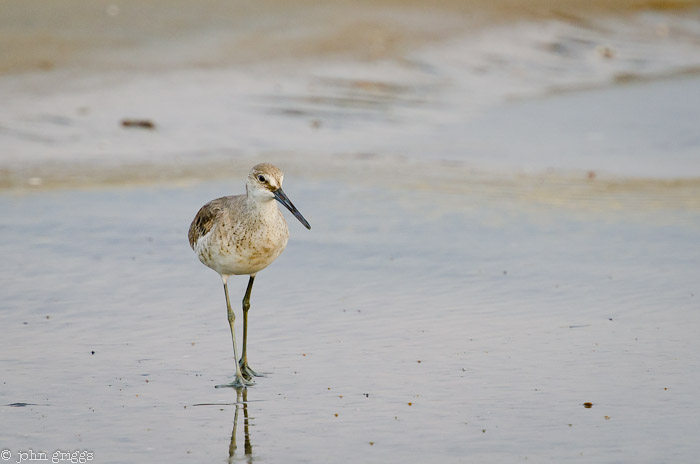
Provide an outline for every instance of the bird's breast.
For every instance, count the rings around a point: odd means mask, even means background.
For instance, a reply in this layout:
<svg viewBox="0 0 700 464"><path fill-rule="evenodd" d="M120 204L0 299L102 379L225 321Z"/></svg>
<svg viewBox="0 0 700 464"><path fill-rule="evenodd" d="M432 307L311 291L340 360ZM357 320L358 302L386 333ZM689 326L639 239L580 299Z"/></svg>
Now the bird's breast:
<svg viewBox="0 0 700 464"><path fill-rule="evenodd" d="M221 274L230 275L239 275L254 274L271 264L285 249L288 241L288 230L283 218L279 215L280 221L275 218L271 221L263 217L253 217L242 223L238 221L228 221L197 242L195 250L201 262Z"/></svg>

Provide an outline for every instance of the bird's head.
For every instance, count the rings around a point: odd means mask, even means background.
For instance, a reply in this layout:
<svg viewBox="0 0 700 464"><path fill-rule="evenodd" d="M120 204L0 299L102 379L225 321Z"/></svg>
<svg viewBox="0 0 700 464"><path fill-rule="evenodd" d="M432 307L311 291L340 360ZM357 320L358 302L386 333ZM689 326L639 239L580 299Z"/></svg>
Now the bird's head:
<svg viewBox="0 0 700 464"><path fill-rule="evenodd" d="M246 185L246 189L248 196L252 196L256 201L270 201L275 199L287 208L308 230L312 227L310 225L288 198L282 189L282 185L284 176L283 172L274 165L267 163L262 163L254 166L249 173Z"/></svg>

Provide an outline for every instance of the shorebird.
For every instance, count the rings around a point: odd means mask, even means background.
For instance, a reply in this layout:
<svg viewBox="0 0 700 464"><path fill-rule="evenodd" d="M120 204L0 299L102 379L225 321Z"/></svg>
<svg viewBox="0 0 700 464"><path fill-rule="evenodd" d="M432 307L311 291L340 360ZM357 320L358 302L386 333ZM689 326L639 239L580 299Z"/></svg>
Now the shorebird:
<svg viewBox="0 0 700 464"><path fill-rule="evenodd" d="M309 230L310 225L282 190L283 172L271 164L263 163L254 166L249 172L246 183L246 194L222 197L211 201L200 208L190 226L188 236L190 245L201 262L218 273L223 283L236 367L236 377L232 383L216 387L244 387L254 384L253 377L259 376L248 364L246 347L247 343L247 320L253 283L257 273L273 262L285 249L289 235L287 224L275 201L279 201ZM249 275L249 282L242 302L243 316L243 340L241 357L239 362L234 326L235 316L230 303L227 281L231 275Z"/></svg>

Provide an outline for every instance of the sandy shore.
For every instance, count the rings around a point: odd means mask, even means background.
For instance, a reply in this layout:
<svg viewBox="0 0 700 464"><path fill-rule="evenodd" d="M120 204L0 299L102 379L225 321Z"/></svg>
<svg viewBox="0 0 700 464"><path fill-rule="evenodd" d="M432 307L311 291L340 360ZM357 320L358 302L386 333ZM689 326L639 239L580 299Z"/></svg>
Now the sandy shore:
<svg viewBox="0 0 700 464"><path fill-rule="evenodd" d="M273 60L342 54L356 59L376 59L398 57L417 46L461 34L466 30L476 30L514 21L559 19L584 23L595 17L655 9L668 12L681 12L699 5L696 0L677 0L670 2L627 0L603 1L563 0L531 0L526 3L513 0L483 1L440 0L431 2L386 0L353 2L338 0L328 2L263 0L255 2L210 0L195 2L188 0L152 1L147 4L134 0L78 2L74 0L57 0L49 3L33 0L5 0L0 15L0 73L41 72L72 66L85 71L127 69L171 69L201 66L208 67Z"/></svg>

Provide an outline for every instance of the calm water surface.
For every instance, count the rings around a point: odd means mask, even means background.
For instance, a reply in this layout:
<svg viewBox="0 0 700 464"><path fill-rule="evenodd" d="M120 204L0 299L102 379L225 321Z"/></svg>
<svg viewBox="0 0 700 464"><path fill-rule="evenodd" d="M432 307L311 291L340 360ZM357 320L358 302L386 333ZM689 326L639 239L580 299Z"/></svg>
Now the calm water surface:
<svg viewBox="0 0 700 464"><path fill-rule="evenodd" d="M269 374L248 390L246 403L231 389L213 389L233 372L223 293L218 276L197 262L185 239L189 219L205 200L240 189L243 180L178 187L148 187L1 195L3 269L0 353L3 368L0 394L3 446L11 450L87 449L95 453L95 462L147 461L152 462L227 462L235 438L234 462L361 462L478 461L682 462L699 451L692 435L700 424L696 396L698 377L698 248L694 246L700 227L699 210L691 206L657 209L648 205L639 191L626 195L588 189L588 211L575 203L525 200L531 187L514 182L505 188L475 181L467 192L374 188L340 179L323 181L287 176L286 192L314 226L310 233L290 220L292 237L287 252L258 278L252 301L249 356L253 367ZM246 279L239 278L231 286L234 302L243 296ZM654 195L658 201L683 199L674 188Z"/></svg>

